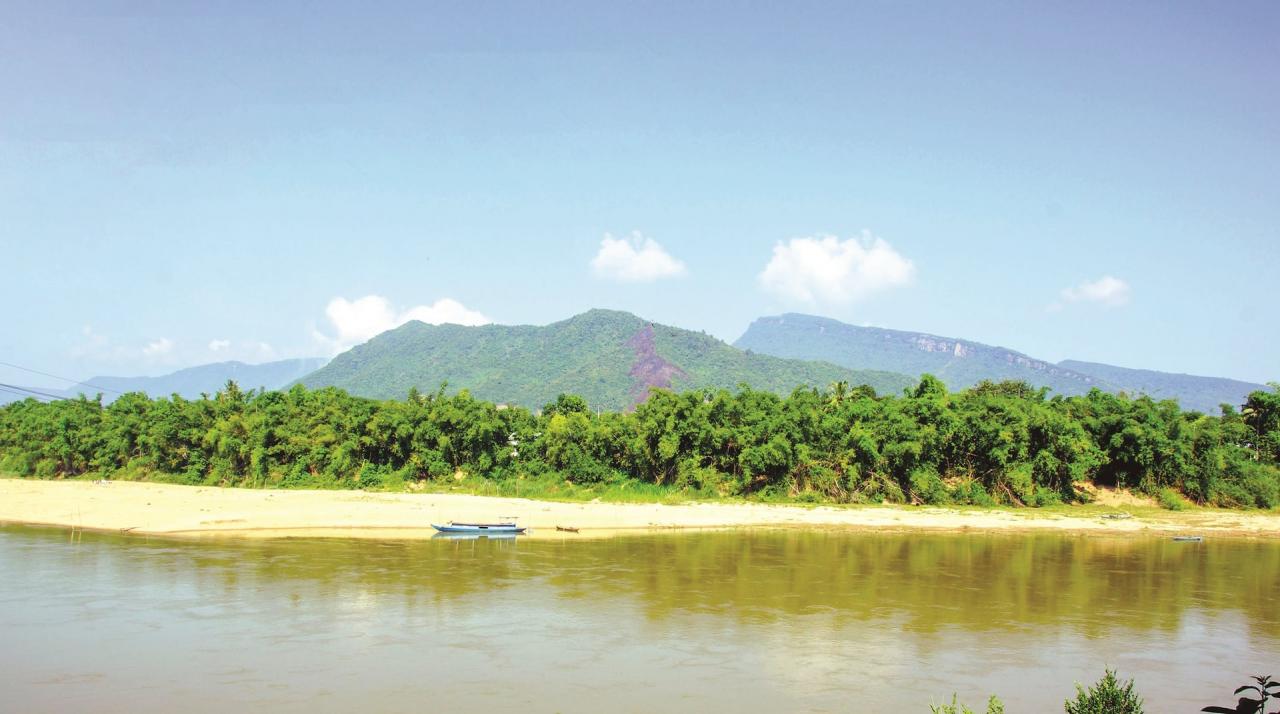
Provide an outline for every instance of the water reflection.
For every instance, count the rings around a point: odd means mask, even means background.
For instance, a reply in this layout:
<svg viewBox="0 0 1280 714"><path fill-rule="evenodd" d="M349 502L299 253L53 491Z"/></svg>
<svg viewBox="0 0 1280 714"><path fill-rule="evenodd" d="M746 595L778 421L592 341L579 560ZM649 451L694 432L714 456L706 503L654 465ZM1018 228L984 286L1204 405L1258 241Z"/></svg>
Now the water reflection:
<svg viewBox="0 0 1280 714"><path fill-rule="evenodd" d="M1273 661L1280 616L1273 597L1280 580L1280 544L1263 541L1211 541L1204 543L1033 535L887 535L786 531L641 536L571 542L485 539L384 542L335 540L179 541L93 534L72 541L55 529L0 528L0 607L4 611L0 685L34 708L61 709L82 701L104 711L164 710L181 693L197 696L209 709L276 710L354 707L416 711L424 698L458 707L523 702L538 711L741 709L855 711L897 706L927 712L927 694L999 692L1020 709L1060 705L1074 679L1095 679L1104 664L1129 666L1152 704L1208 704L1237 678ZM136 662L120 661L117 647L136 653ZM893 686L912 678L908 692Z"/></svg>

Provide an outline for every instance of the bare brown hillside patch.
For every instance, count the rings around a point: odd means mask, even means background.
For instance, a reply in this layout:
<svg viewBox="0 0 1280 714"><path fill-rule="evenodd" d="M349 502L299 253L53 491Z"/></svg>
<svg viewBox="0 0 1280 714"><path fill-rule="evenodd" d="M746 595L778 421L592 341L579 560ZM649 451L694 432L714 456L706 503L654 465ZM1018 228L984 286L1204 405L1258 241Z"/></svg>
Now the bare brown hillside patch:
<svg viewBox="0 0 1280 714"><path fill-rule="evenodd" d="M634 350L635 357L629 373L633 381L631 393L633 403L638 404L646 399L651 388L671 388L674 378L687 375L681 368L657 354L654 344L654 331L652 325L645 325L625 343Z"/></svg>

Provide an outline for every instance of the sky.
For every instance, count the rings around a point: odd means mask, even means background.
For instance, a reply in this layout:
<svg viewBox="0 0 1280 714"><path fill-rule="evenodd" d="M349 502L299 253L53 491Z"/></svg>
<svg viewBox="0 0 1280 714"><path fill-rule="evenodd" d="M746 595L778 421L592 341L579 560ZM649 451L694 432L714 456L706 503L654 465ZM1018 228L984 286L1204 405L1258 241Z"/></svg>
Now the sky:
<svg viewBox="0 0 1280 714"><path fill-rule="evenodd" d="M159 374L206 362L331 355L406 320L544 325L601 306L734 341L756 317L792 311L997 344L1053 361L1069 358L1262 382L1280 379L1280 341L1274 300L1280 261L1280 2L671 3L529 2L498 3L72 3L0 1L0 298L7 307L0 335L0 360L66 376ZM68 386L0 367L0 382Z"/></svg>

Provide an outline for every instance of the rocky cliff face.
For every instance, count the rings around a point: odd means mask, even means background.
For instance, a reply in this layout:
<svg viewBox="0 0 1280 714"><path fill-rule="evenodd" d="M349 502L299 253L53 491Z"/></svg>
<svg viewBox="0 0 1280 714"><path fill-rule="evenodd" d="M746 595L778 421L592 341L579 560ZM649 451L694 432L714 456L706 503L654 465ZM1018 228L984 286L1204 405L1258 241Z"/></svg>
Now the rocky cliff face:
<svg viewBox="0 0 1280 714"><path fill-rule="evenodd" d="M940 377L953 389L965 388L983 380L1021 380L1065 394L1081 394L1094 387L1109 387L1104 380L1005 348L959 339L929 334L850 325L825 318L794 314L757 319L735 345L766 354L804 359L821 359L852 368L890 370L915 375L927 372Z"/></svg>
<svg viewBox="0 0 1280 714"><path fill-rule="evenodd" d="M917 334L908 339L916 348L926 352L947 353L959 358L971 357L973 350L960 341L954 341L923 334ZM892 339L887 334L885 339Z"/></svg>
<svg viewBox="0 0 1280 714"><path fill-rule="evenodd" d="M1156 399L1177 399L1183 408L1217 414L1220 404L1242 405L1248 394L1266 386L1228 379L1122 368L1103 364L1066 360L1056 364L1002 347L922 333L853 326L825 318L794 314L757 319L735 344L744 349L784 357L827 360L852 369L881 369L916 375L926 372L939 376L951 389L966 388L982 380L1020 380L1067 395L1082 394L1094 388L1136 396L1144 394Z"/></svg>

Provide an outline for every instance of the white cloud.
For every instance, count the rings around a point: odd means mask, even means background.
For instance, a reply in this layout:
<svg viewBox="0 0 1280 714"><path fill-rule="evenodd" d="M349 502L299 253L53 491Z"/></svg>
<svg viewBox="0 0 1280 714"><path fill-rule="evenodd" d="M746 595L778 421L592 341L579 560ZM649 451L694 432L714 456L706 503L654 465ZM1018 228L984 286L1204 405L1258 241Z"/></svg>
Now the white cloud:
<svg viewBox="0 0 1280 714"><path fill-rule="evenodd" d="M221 360L235 359L256 363L280 358L274 346L264 342L215 338L206 343L207 352L189 344L184 348L181 342L162 336L143 342L118 342L107 335L96 331L90 324L81 328L81 340L68 351L71 356L92 366L85 369L96 369L100 368L138 370L143 367L155 373L158 369L209 361L212 352Z"/></svg>
<svg viewBox="0 0 1280 714"><path fill-rule="evenodd" d="M219 353L225 359L235 359L255 363L270 361L278 357L277 353L273 346L266 342L242 340L235 342L228 339L212 339L207 346L209 351Z"/></svg>
<svg viewBox="0 0 1280 714"><path fill-rule="evenodd" d="M454 324L472 326L487 324L492 321L478 311L470 310L456 300L443 298L430 305L413 307L402 314L397 324L412 320L416 320L429 324Z"/></svg>
<svg viewBox="0 0 1280 714"><path fill-rule="evenodd" d="M165 356L172 352L174 344L168 337L161 337L150 342L142 348L142 353L145 357L152 358L157 358Z"/></svg>
<svg viewBox="0 0 1280 714"><path fill-rule="evenodd" d="M313 329L313 334L318 341L328 346L335 354L362 343L379 334L415 319L430 324L482 325L491 322L484 314L470 309L453 299L443 298L429 305L421 305L397 311L386 297L369 295L350 301L338 296L328 303L325 312L333 334L329 335Z"/></svg>
<svg viewBox="0 0 1280 714"><path fill-rule="evenodd" d="M913 263L895 250L888 242L864 230L859 238L841 240L834 236L795 238L775 245L771 259L757 279L764 288L784 298L811 303L819 302L848 303L887 289L909 284L914 280L915 270Z"/></svg>
<svg viewBox="0 0 1280 714"><path fill-rule="evenodd" d="M122 365L134 370L141 360L153 363L169 364L173 362L175 343L165 336L153 340L140 347L135 344L119 344L105 334L99 332L90 325L85 325L81 331L81 340L69 349L69 354L75 359L91 363L103 364Z"/></svg>
<svg viewBox="0 0 1280 714"><path fill-rule="evenodd" d="M1110 275L1106 275L1094 281L1086 281L1074 286L1063 289L1060 293L1062 300L1071 303L1082 302L1099 304L1110 307L1122 306L1129 302L1131 291L1128 283ZM1062 309L1059 303L1050 304L1050 309Z"/></svg>
<svg viewBox="0 0 1280 714"><path fill-rule="evenodd" d="M81 330L82 340L71 349L71 356L79 358L87 357L94 358L100 357L111 350L108 337L98 332L90 325L84 325Z"/></svg>
<svg viewBox="0 0 1280 714"><path fill-rule="evenodd" d="M599 250L591 262L592 271L597 277L625 282L648 282L682 275L687 271L684 263L670 255L658 242L633 231L629 236L620 239L606 233L601 242Z"/></svg>

